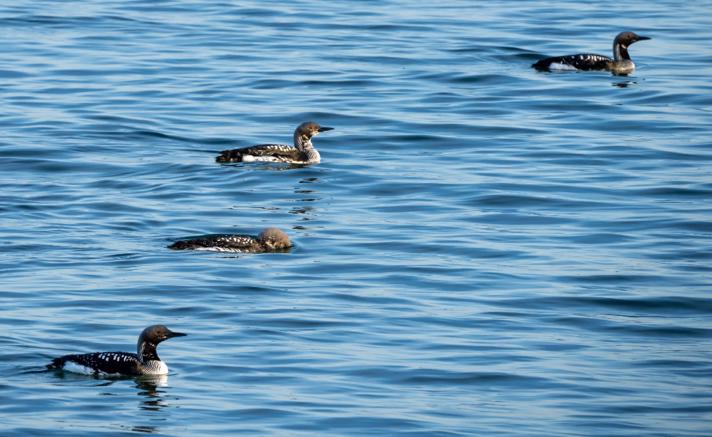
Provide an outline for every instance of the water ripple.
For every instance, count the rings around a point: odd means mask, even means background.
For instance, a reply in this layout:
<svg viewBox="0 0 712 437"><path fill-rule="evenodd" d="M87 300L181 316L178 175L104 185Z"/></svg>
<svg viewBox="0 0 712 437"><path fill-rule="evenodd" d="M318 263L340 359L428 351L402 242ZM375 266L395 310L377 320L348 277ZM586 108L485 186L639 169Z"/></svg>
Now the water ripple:
<svg viewBox="0 0 712 437"><path fill-rule="evenodd" d="M0 144L0 304L0 386L3 435L81 435L150 433L160 435L389 435L418 436L521 435L710 435L710 357L710 193L710 32L703 4L676 2L585 5L573 1L416 4L410 1L321 3L299 2L21 2L0 7L0 38L7 55L0 68L5 106ZM161 345L160 352L172 370L165 379L97 378L44 371L46 362L60 354L101 350L132 350L142 327L163 322L190 335ZM611 37L634 22L635 30L654 38L631 48L638 70L632 75L538 73L529 67L540 56L589 51L609 54ZM295 126L308 119L337 128L315 140L323 161L318 166L215 164L220 150L267 142L290 143ZM268 225L282 227L296 244L289 253L242 255L171 252L165 246L178 237L216 233L256 233Z"/></svg>

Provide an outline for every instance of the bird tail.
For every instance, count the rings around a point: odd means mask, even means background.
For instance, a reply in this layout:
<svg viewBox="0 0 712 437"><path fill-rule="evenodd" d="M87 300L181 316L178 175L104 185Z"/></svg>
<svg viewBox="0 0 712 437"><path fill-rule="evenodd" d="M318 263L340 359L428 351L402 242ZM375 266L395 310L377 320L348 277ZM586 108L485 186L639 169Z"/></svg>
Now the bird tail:
<svg viewBox="0 0 712 437"><path fill-rule="evenodd" d="M216 162L221 163L242 162L242 152L236 149L234 150L228 150L222 151L220 155L216 157Z"/></svg>
<svg viewBox="0 0 712 437"><path fill-rule="evenodd" d="M57 358L53 359L51 363L47 365L47 369L50 370L62 369L66 361L64 357L59 357L61 358Z"/></svg>
<svg viewBox="0 0 712 437"><path fill-rule="evenodd" d="M191 248L187 241L180 240L182 241L177 241L166 247L173 250L183 250Z"/></svg>
<svg viewBox="0 0 712 437"><path fill-rule="evenodd" d="M532 64L531 67L537 70L541 71L548 70L552 62L552 58L546 58L538 61Z"/></svg>

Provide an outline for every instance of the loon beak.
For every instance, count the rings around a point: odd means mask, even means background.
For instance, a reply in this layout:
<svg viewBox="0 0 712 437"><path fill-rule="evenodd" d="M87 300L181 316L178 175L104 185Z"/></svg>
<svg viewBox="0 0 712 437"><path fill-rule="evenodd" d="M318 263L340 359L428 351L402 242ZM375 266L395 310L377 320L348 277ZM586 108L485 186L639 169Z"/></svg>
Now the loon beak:
<svg viewBox="0 0 712 437"><path fill-rule="evenodd" d="M322 132L332 130L335 128L329 127L319 127L318 132Z"/></svg>
<svg viewBox="0 0 712 437"><path fill-rule="evenodd" d="M646 36L637 36L637 41L648 40L652 39L651 38Z"/></svg>
<svg viewBox="0 0 712 437"><path fill-rule="evenodd" d="M167 339L170 338L176 337L187 336L187 334L178 332L170 331L167 334Z"/></svg>

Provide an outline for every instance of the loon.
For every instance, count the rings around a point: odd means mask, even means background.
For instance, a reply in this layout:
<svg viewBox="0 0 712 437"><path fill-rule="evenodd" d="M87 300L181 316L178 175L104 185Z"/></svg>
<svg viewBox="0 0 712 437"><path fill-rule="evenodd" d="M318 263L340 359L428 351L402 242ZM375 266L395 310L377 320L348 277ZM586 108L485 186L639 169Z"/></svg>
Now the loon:
<svg viewBox="0 0 712 437"><path fill-rule="evenodd" d="M186 336L187 334L172 331L163 325L153 325L144 329L139 336L137 344L137 353L119 352L99 352L95 353L66 355L55 359L48 365L48 369L59 369L77 373L93 375L165 375L169 372L166 363L161 360L157 353L157 347L159 343L173 337Z"/></svg>
<svg viewBox="0 0 712 437"><path fill-rule="evenodd" d="M226 234L216 235L211 235L185 240L178 241L168 246L168 248L176 250L206 250L223 252L250 253L271 252L285 250L291 247L291 243L287 234L277 228L265 228L258 236Z"/></svg>
<svg viewBox="0 0 712 437"><path fill-rule="evenodd" d="M650 39L650 37L640 36L633 32L627 31L618 34L615 38L613 44L613 59L606 56L594 54L580 54L547 58L540 60L531 66L539 71L566 70L571 70L588 71L592 70L609 71L616 75L628 75L635 71L635 66L628 53L628 47L635 42Z"/></svg>
<svg viewBox="0 0 712 437"><path fill-rule="evenodd" d="M220 163L243 162L277 162L295 164L315 164L320 162L320 154L313 146L310 139L322 132L333 130L331 127L324 127L314 122L304 122L297 127L293 135L294 146L278 144L263 144L242 148L222 151L215 161Z"/></svg>

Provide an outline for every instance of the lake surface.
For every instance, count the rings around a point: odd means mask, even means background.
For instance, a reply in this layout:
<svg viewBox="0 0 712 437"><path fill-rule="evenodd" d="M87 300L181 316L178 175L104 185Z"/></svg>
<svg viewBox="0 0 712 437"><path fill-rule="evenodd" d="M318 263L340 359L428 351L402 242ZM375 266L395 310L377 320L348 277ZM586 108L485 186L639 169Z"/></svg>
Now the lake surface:
<svg viewBox="0 0 712 437"><path fill-rule="evenodd" d="M416 1L261 2L21 1L1 6L0 115L0 431L3 436L51 435L444 436L504 435L521 436L710 436L712 428L712 2L445 1L430 5ZM188 334L158 348L171 373L161 380L126 378L105 379L43 370L51 358L70 353L133 349L140 330L157 322ZM316 166L218 165L213 161L219 150L267 142L290 142L295 126L308 119L336 128L314 139L323 161ZM612 38L623 29L653 37L629 49L639 69L628 78L599 73L538 73L529 67L539 57L584 51L609 55ZM246 255L166 250L175 239L210 233L257 233L268 225L283 228L296 244L289 253Z"/></svg>

